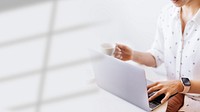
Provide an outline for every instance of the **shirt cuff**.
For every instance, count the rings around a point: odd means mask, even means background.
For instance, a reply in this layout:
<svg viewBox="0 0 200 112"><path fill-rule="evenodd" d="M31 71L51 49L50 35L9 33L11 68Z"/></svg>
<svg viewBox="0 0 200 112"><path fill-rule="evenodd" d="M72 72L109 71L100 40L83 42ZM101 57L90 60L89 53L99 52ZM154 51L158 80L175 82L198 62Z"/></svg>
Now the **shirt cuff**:
<svg viewBox="0 0 200 112"><path fill-rule="evenodd" d="M153 55L156 62L156 67L159 67L163 62L164 57L162 53L157 50L153 49L151 49L147 51L149 53Z"/></svg>

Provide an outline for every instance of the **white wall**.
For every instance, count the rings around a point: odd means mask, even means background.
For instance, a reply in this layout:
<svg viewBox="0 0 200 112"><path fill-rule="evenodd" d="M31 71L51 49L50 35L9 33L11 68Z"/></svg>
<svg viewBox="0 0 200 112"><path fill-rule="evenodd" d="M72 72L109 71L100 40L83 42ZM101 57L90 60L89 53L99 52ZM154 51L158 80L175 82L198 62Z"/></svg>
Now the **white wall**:
<svg viewBox="0 0 200 112"><path fill-rule="evenodd" d="M98 18L106 19L111 20L113 24L109 25L113 27L113 28L109 29L109 30L113 31L118 34L115 37L114 33L110 37L106 36L107 37L100 37L102 38L106 41L107 40L117 41L122 42L120 41L130 42L131 46L134 46L136 49L141 50L146 50L150 47L153 40L156 26L157 18L159 13L163 6L164 6L169 3L167 2L169 1L155 1L137 0L139 1L133 0L122 0L124 1L118 0L102 0L100 1L94 5L94 9L92 12L98 16Z"/></svg>
<svg viewBox="0 0 200 112"><path fill-rule="evenodd" d="M22 0L15 0L16 4L6 3L2 9L0 9L0 92L0 104L3 108L10 109L14 109L13 112L35 112L38 100L45 101L50 99L54 99L79 92L93 89L88 84L93 77L91 67L88 62L88 55L87 48L93 48L98 49L99 45L104 42L116 42L128 44L130 46L135 49L144 51L150 48L153 41L157 18L161 8L169 1L128 0L58 0L55 10L53 8L54 4L54 0L47 0L27 2L22 5ZM41 108L42 112L54 112L62 106L64 112L67 107L66 105L62 105L55 100L51 106L45 106L41 102ZM40 82L43 75L45 80L44 85ZM63 102L68 102L68 98L63 98ZM39 93L42 93L42 97L38 97ZM44 88L41 92L41 85ZM55 14L52 18L53 11ZM51 111L53 107L55 111ZM4 0L1 5L5 2Z"/></svg>

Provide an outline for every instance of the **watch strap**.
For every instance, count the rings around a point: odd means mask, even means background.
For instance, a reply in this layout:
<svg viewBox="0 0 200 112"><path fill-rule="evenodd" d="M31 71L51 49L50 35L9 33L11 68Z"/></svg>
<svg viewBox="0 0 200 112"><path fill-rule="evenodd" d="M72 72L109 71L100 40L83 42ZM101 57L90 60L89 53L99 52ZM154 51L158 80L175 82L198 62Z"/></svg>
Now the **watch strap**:
<svg viewBox="0 0 200 112"><path fill-rule="evenodd" d="M185 86L183 81L181 79L182 84L184 88L182 92L179 92L184 94L189 92L190 88L190 86Z"/></svg>

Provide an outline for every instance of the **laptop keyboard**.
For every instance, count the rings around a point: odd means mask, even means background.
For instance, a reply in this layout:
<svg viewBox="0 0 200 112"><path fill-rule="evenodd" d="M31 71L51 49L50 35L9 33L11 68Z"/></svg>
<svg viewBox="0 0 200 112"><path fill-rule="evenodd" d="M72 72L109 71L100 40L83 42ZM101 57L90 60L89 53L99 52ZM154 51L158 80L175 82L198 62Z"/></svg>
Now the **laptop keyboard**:
<svg viewBox="0 0 200 112"><path fill-rule="evenodd" d="M159 104L158 104L155 102L149 102L149 107L152 109L156 108Z"/></svg>
<svg viewBox="0 0 200 112"><path fill-rule="evenodd" d="M157 106L161 104L161 100L165 97L165 94L163 94L159 96L153 100L149 102L149 105L151 109L153 109L157 107ZM150 97L155 94L155 92L151 92L153 93L148 94L148 97Z"/></svg>

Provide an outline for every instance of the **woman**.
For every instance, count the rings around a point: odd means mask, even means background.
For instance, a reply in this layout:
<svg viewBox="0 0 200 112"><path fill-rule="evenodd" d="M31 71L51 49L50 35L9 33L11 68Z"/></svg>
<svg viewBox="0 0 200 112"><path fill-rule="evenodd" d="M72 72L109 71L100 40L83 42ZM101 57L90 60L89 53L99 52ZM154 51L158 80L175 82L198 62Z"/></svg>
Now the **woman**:
<svg viewBox="0 0 200 112"><path fill-rule="evenodd" d="M149 100L152 100L161 94L165 93L165 97L162 99L162 103L166 102L170 96L179 93L178 97L180 100L176 100L181 102L182 94L185 94L184 104L181 110L188 111L192 112L192 111L196 112L200 110L200 8L200 0L171 0L172 4L164 8L160 15L158 22L156 34L156 38L152 47L148 52L144 52L134 51L127 46L118 44L115 49L114 56L119 59L126 61L127 60L132 60L140 64L152 67L157 67L163 63L164 63L167 71L167 76L168 80L154 83L148 86L148 92L150 93L157 90L156 94L149 98ZM182 105L180 102L180 106Z"/></svg>

